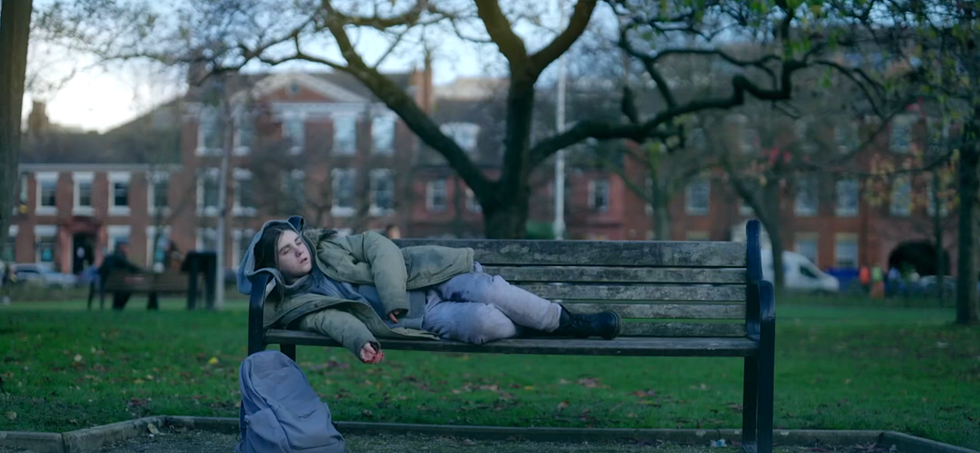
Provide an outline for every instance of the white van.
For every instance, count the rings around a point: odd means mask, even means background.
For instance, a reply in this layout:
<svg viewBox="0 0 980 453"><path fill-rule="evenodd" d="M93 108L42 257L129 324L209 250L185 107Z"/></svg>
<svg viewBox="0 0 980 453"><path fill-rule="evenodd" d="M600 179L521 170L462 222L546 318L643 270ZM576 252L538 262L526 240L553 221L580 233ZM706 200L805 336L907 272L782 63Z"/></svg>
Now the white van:
<svg viewBox="0 0 980 453"><path fill-rule="evenodd" d="M824 292L835 293L840 291L840 283L837 278L823 272L806 257L796 252L784 251L783 256L784 277L786 289L809 292ZM764 280L774 282L774 275L772 261L772 249L761 249L761 257Z"/></svg>

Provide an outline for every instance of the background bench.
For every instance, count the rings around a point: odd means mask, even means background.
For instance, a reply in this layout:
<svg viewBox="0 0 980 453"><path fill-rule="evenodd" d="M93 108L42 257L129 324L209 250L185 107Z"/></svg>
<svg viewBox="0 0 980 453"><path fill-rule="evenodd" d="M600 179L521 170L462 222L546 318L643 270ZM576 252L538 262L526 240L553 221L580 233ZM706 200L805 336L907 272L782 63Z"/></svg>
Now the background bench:
<svg viewBox="0 0 980 453"><path fill-rule="evenodd" d="M533 241L519 240L395 240L400 247L426 244L474 248L476 258L488 273L496 274L545 298L562 301L571 311L592 312L613 308L626 320L622 336L612 340L547 337L498 340L480 346L448 341L384 339L382 349L482 353L639 356L707 356L744 358L743 417L743 450L770 452L772 447L774 342L774 295L771 283L762 280L758 220L747 224L747 242ZM262 274L253 280L248 329L249 354L264 350L267 344L279 344L282 352L295 360L296 345L341 346L319 334L286 330L262 329L263 297L268 277Z"/></svg>
<svg viewBox="0 0 980 453"><path fill-rule="evenodd" d="M129 273L118 271L109 274L104 287L100 291L100 310L104 307L105 293L127 292L134 294L148 294L148 309L158 309L158 296L162 294L176 294L187 295L190 284L188 275L177 271L167 271L160 273Z"/></svg>

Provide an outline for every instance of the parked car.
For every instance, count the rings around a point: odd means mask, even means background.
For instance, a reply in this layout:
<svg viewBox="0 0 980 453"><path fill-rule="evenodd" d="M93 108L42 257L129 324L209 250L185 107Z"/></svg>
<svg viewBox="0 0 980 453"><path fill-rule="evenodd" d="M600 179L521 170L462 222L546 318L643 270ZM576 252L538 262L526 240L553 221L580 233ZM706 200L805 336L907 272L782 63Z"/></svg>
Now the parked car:
<svg viewBox="0 0 980 453"><path fill-rule="evenodd" d="M47 287L56 287L69 288L76 285L76 277L71 274L63 274L41 265L33 264L16 264L12 266L16 279L20 283L34 284Z"/></svg>
<svg viewBox="0 0 980 453"><path fill-rule="evenodd" d="M822 271L805 256L796 252L784 251L783 256L784 280L785 288L789 290L826 293L836 293L840 291L840 283L837 278ZM763 278L768 281L773 282L774 278L772 253L771 249L763 249L761 253L763 273Z"/></svg>

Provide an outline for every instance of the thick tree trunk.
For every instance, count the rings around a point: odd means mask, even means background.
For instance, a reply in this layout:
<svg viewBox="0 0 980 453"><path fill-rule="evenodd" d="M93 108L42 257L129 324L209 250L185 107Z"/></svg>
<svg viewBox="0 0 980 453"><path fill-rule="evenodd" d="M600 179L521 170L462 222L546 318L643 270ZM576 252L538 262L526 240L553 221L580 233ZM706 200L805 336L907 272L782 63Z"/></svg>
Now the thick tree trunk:
<svg viewBox="0 0 980 453"><path fill-rule="evenodd" d="M759 216L768 235L771 245L774 281L773 282L776 289L781 290L785 288L785 270L783 266L783 256L784 246L781 233L781 223L780 188L778 182L774 182L763 187L763 199L765 216Z"/></svg>
<svg viewBox="0 0 980 453"><path fill-rule="evenodd" d="M945 253L943 245L944 240L943 235L942 221L944 204L941 201L939 175L937 171L933 169L931 182L933 192L931 201L934 207L932 215L934 240L936 251L936 273L937 299L942 307L945 296L945 275L947 272L945 260Z"/></svg>
<svg viewBox="0 0 980 453"><path fill-rule="evenodd" d="M966 135L968 142L962 149L958 173L960 204L958 235L957 311L956 320L957 324L980 325L980 296L978 292L977 253L977 206L980 189L980 134L980 106L976 106L969 124L970 131Z"/></svg>
<svg viewBox="0 0 980 453"><path fill-rule="evenodd" d="M489 211L484 208L484 217L485 237L493 239L517 239L526 237L526 225L528 217L528 198L515 197L509 200L501 200L501 204L492 207Z"/></svg>
<svg viewBox="0 0 980 453"><path fill-rule="evenodd" d="M671 225L669 205L671 200L667 192L664 188L659 186L658 181L654 180L652 186L651 201L654 232L654 240L667 241L671 240L671 234L670 227Z"/></svg>
<svg viewBox="0 0 980 453"><path fill-rule="evenodd" d="M530 190L529 181L531 169L528 153L533 115L534 93L533 79L523 80L514 78L508 94L507 119L503 173L500 180L495 184L492 203L484 203L485 198L481 197L481 204L484 210L485 235L489 238L518 239L526 237L526 223L528 219ZM512 67L513 72L521 71Z"/></svg>
<svg viewBox="0 0 980 453"><path fill-rule="evenodd" d="M12 218L15 189L19 180L18 175L19 158L21 139L21 115L25 84L29 34L32 9L32 0L3 0L0 9L0 186L0 254L2 256L7 243L7 237Z"/></svg>

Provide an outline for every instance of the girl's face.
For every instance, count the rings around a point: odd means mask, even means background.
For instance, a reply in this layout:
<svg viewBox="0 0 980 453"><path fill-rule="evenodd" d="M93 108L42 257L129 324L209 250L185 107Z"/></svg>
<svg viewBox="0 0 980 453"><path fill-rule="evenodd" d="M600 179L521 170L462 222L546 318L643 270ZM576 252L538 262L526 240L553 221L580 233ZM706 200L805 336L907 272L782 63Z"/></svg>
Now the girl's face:
<svg viewBox="0 0 980 453"><path fill-rule="evenodd" d="M277 258L279 270L287 282L292 282L310 273L312 269L312 261L309 249L304 241L293 231L286 230L282 233L277 244Z"/></svg>

